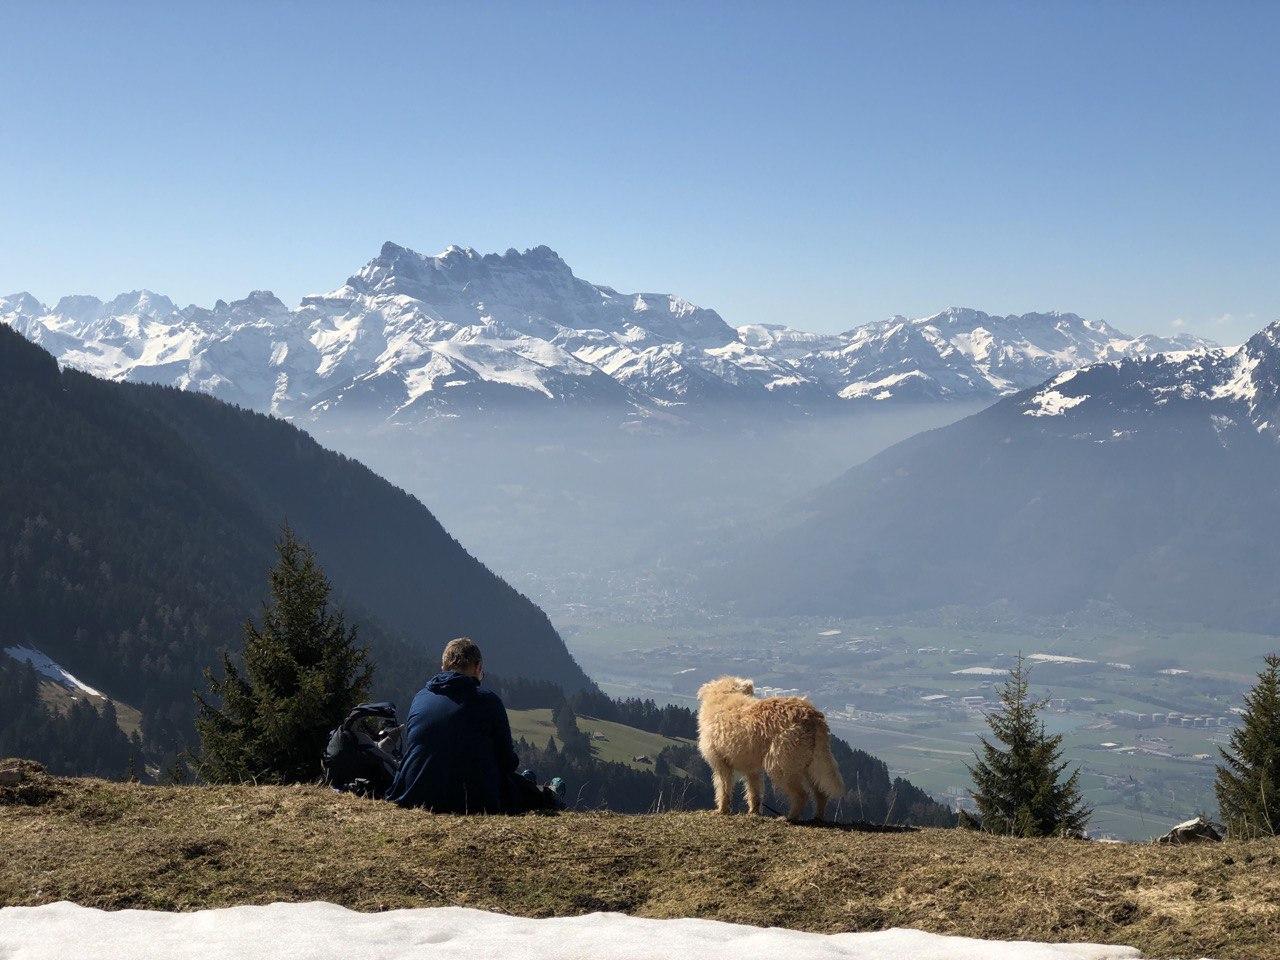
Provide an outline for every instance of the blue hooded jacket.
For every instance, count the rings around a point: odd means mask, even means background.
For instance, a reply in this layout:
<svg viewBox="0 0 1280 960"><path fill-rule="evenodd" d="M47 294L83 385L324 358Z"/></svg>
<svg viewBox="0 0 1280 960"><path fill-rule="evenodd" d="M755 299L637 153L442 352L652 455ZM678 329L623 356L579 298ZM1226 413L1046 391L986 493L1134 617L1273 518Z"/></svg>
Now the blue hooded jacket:
<svg viewBox="0 0 1280 960"><path fill-rule="evenodd" d="M406 722L403 743L403 760L386 798L404 807L420 807L442 813L500 813L504 808L504 785L520 763L512 741L508 718L502 700L490 690L482 690L477 679L449 670L432 678L414 698Z"/></svg>

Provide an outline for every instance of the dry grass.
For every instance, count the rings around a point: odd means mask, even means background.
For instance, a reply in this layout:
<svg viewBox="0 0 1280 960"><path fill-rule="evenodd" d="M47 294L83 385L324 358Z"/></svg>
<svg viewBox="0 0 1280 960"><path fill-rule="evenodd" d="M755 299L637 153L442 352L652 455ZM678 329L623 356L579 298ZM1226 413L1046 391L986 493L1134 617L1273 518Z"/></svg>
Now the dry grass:
<svg viewBox="0 0 1280 960"><path fill-rule="evenodd" d="M1280 843L1265 841L1179 848L1062 841L1015 841L959 831L876 833L786 825L783 821L691 814L632 817L602 814L484 818L436 817L314 788L196 787L165 788L38 776L17 789L0 787L0 906L65 900L105 908L188 909L242 903L325 900L364 910L455 904L539 917L609 910L654 917L692 916L821 931L865 930L901 926L991 938L1126 943L1156 957L1280 958Z"/></svg>

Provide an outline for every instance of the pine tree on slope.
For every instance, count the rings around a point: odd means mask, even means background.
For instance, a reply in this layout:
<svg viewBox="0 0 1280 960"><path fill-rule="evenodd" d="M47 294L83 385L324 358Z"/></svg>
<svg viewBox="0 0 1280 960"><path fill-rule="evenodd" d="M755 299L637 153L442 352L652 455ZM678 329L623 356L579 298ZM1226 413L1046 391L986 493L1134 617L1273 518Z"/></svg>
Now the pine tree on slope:
<svg viewBox="0 0 1280 960"><path fill-rule="evenodd" d="M1280 655L1272 654L1265 657L1265 668L1258 676L1258 682L1245 700L1245 712L1240 726L1230 735L1230 750L1219 748L1225 764L1218 766L1215 789L1222 817L1232 832L1244 835L1275 835L1280 829Z"/></svg>
<svg viewBox="0 0 1280 960"><path fill-rule="evenodd" d="M365 697L373 675L366 648L357 644L356 629L346 627L342 611L329 609L332 588L309 549L295 538L287 524L276 546L279 559L270 576L271 601L264 604L261 626L249 619L244 626L243 673L225 652L221 679L206 669L207 682L220 707L197 693L201 754L196 764L199 774L211 782L307 782L319 775L319 759L329 733Z"/></svg>
<svg viewBox="0 0 1280 960"><path fill-rule="evenodd" d="M1079 769L1062 779L1068 765L1061 760L1062 735L1048 735L1039 714L1045 709L1045 702L1031 700L1029 693L1030 670L1020 656L1000 694L1002 708L986 717L997 745L981 737L981 753L969 769L974 783L973 795L979 809L983 829L996 833L1026 837L1074 834L1083 831L1093 811L1084 803L1079 790Z"/></svg>

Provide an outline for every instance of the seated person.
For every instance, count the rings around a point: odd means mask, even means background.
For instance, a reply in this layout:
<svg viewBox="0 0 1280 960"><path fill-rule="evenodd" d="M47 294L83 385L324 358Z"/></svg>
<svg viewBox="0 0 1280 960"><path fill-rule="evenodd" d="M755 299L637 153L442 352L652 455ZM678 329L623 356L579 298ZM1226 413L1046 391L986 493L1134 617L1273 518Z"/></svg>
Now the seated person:
<svg viewBox="0 0 1280 960"><path fill-rule="evenodd" d="M442 672L432 678L413 700L403 731L401 764L386 798L404 807L419 807L441 813L485 813L518 812L555 805L545 792L516 772L519 761L513 743L505 707L497 694L480 688L484 667L479 647L468 637L450 640L442 655Z"/></svg>

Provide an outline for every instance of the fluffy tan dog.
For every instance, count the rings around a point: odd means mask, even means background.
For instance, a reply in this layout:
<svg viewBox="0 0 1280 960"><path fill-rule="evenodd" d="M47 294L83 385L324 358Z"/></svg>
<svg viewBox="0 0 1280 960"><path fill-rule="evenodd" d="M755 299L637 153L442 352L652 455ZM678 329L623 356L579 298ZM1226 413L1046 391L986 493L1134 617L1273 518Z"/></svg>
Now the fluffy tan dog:
<svg viewBox="0 0 1280 960"><path fill-rule="evenodd" d="M752 681L734 677L723 677L707 683L699 689L699 750L712 768L718 812L728 815L733 793L735 772L745 779L749 811L759 814L765 771L776 788L786 793L790 801L788 820L798 821L812 791L815 803L815 819L823 820L828 800L844 793L843 782L830 748L829 729L824 715L804 697L756 698Z"/></svg>

